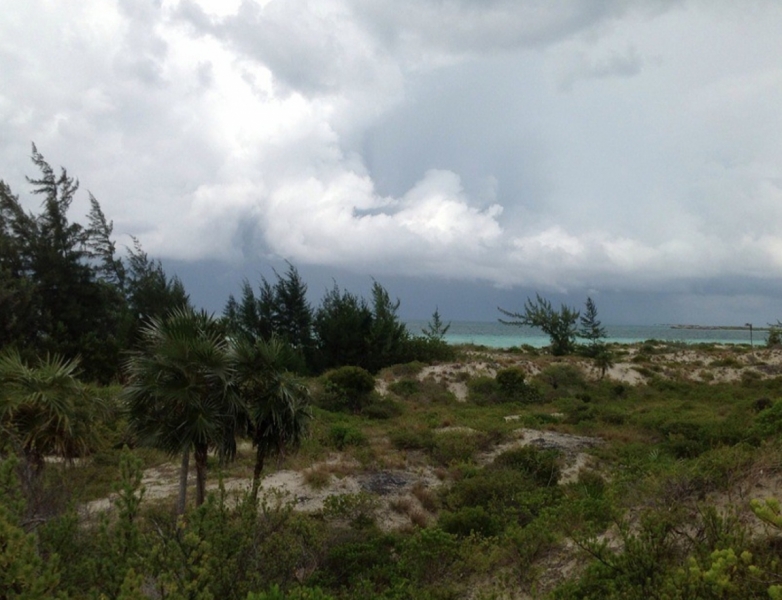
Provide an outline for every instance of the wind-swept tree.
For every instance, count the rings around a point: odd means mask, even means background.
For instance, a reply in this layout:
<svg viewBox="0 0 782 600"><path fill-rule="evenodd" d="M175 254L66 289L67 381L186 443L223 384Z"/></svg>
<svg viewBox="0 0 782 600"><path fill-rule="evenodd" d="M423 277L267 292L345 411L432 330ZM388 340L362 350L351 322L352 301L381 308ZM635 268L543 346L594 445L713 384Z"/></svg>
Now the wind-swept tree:
<svg viewBox="0 0 782 600"><path fill-rule="evenodd" d="M439 313L439 308L436 308L432 316L432 320L427 323L427 326L422 329L423 336L428 340L434 342L442 342L444 337L450 328L451 324L452 323L444 324Z"/></svg>
<svg viewBox="0 0 782 600"><path fill-rule="evenodd" d="M596 306L591 297L588 297L586 303L586 310L580 317L580 326L577 336L588 341L584 351L587 356L595 357L604 349L605 345L602 340L607 336L605 329L598 318Z"/></svg>
<svg viewBox="0 0 782 600"><path fill-rule="evenodd" d="M105 219L96 200L91 196L90 227L69 220L68 213L79 185L63 168L58 176L33 145L32 160L41 172L40 178L27 180L33 185L33 193L42 197L40 213L26 212L7 185L0 183L0 302L8 311L1 317L3 341L14 344L27 354L58 354L70 359L82 355L84 376L107 381L115 374L122 345L124 302L118 285L122 276L119 262L114 255L114 246L110 239L112 224Z"/></svg>
<svg viewBox="0 0 782 600"><path fill-rule="evenodd" d="M406 342L409 337L405 324L400 322L397 313L400 303L399 299L392 301L388 292L382 285L375 281L372 287L372 320L369 341L371 352L367 358L366 369L374 373L387 366L398 363L402 360Z"/></svg>
<svg viewBox="0 0 782 600"><path fill-rule="evenodd" d="M142 330L140 348L132 353L126 364L126 370L129 380L123 394L128 406L131 427L141 440L170 454L182 456L178 510L184 512L190 451L194 452L197 478L196 505L204 502L208 450L213 447L221 458L232 458L236 452L235 433L241 414L241 403L232 385L234 367L229 342L220 323L203 311L197 312L187 306L173 311L163 318L152 319Z"/></svg>
<svg viewBox="0 0 782 600"><path fill-rule="evenodd" d="M189 297L181 281L176 277L171 278L166 275L160 261L151 259L143 249L139 241L133 237L133 247L127 256L127 267L123 268L124 288L130 315L130 326L131 344L135 342L143 325L151 319L163 317L173 309L190 306Z"/></svg>
<svg viewBox="0 0 782 600"><path fill-rule="evenodd" d="M498 319L501 323L509 325L534 327L540 329L550 337L552 355L559 356L569 354L575 350L576 328L576 323L580 315L578 311L563 304L558 311L553 309L551 302L537 294L535 302L527 298L523 313L515 313L498 307L499 311L513 320Z"/></svg>

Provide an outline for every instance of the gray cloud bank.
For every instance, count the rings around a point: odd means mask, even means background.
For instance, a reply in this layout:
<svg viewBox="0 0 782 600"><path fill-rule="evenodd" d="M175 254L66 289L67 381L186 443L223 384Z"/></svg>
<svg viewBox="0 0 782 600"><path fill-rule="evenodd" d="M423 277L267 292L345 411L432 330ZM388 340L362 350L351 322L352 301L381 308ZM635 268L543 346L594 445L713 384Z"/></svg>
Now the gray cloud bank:
<svg viewBox="0 0 782 600"><path fill-rule="evenodd" d="M34 0L9 0L0 19L0 175L24 196L30 140L55 164L66 165L98 197L119 235L136 234L151 253L184 265L211 259L252 277L261 264L287 259L310 270L409 278L409 286L424 289L432 282L495 287L499 296L515 288L553 293L652 294L660 298L723 298L709 312L717 318L725 306L771 317L782 271L782 131L782 4L768 0L744 5L730 2L522 1L319 0L110 2L50 3Z"/></svg>

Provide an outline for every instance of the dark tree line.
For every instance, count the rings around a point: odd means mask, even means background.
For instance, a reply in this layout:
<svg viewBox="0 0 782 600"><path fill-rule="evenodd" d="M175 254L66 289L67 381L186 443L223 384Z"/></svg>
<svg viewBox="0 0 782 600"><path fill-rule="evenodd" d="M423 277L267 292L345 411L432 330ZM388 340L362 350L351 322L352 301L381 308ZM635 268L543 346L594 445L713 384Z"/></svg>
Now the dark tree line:
<svg viewBox="0 0 782 600"><path fill-rule="evenodd" d="M307 286L292 264L283 276L277 272L274 284L262 277L256 293L248 281L244 282L240 300L230 295L224 311L224 317L232 334L252 340L277 338L287 341L295 352L296 370L303 373L316 373L346 365L361 367L373 373L389 365L416 360L427 360L447 358L451 351L440 337L413 337L400 321L397 313L400 303L398 299L392 300L387 290L379 282L374 282L369 300L341 288L336 284L324 294L318 307L314 309L307 300Z"/></svg>
<svg viewBox="0 0 782 600"><path fill-rule="evenodd" d="M160 262L149 257L135 237L126 252L119 253L113 237L113 223L105 217L98 201L90 194L90 207L85 226L71 218L70 209L80 184L62 168L57 174L33 145L32 160L41 175L28 179L33 193L42 199L38 211L27 211L8 185L0 180L0 348L14 348L24 360L32 361L48 355L80 360L81 372L85 379L105 383L120 377L122 356L137 345L144 325L190 303L181 281L167 276ZM289 346L291 370L307 375L349 364L374 372L394 363L445 358L452 352L439 336L412 337L398 317L399 300L392 298L384 287L375 281L369 300L336 286L326 291L317 309L307 301L307 286L292 264L272 281L262 278L256 291L245 279L239 300L230 295L223 314L227 334L250 342L278 340Z"/></svg>
<svg viewBox="0 0 782 600"><path fill-rule="evenodd" d="M69 210L80 184L63 169L57 174L33 145L32 160L40 172L39 178L28 178L34 193L42 198L39 212L26 211L6 183L0 180L0 347L14 347L26 357L58 355L70 358L80 356L83 374L88 379L106 382L117 376L122 352L132 344L142 320L163 313L174 306L186 304L189 300L180 281L166 276L159 262L150 259L137 241L125 259L118 257L112 234L112 222L106 219L97 200L91 195L87 227L70 220Z"/></svg>

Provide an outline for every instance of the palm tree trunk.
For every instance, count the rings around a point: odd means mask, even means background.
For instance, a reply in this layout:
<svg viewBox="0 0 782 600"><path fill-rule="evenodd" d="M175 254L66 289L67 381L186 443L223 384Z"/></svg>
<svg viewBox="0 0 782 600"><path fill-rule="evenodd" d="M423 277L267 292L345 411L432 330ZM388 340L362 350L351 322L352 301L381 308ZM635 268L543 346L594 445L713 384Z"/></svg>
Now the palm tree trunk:
<svg viewBox="0 0 782 600"><path fill-rule="evenodd" d="M256 452L256 460L253 473L252 494L252 499L257 500L259 488L260 488L261 475L264 465L264 453L259 445Z"/></svg>
<svg viewBox="0 0 782 600"><path fill-rule="evenodd" d="M186 504L187 482L189 467L190 448L188 447L183 451L180 473L179 488L179 492L177 506L177 515L184 515Z"/></svg>
<svg viewBox="0 0 782 600"><path fill-rule="evenodd" d="M196 506L201 506L205 499L206 472L207 470L207 444L199 443L195 445L196 479Z"/></svg>

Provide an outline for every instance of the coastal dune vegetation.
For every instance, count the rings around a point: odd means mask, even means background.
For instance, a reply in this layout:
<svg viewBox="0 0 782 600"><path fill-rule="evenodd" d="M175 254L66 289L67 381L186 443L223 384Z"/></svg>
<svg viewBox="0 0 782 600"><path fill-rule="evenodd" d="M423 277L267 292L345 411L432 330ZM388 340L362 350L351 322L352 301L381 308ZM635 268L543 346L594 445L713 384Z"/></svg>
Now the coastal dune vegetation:
<svg viewBox="0 0 782 600"><path fill-rule="evenodd" d="M554 309L545 298L528 299L521 312L502 311L509 320L539 327L553 338L549 349L446 345L447 326L436 309L422 336L411 335L397 316L399 302L377 281L368 300L334 285L314 308L307 300L307 286L293 265L270 281L244 282L239 297L228 297L223 315L211 315L192 307L182 282L167 276L161 263L148 257L139 243L120 257L112 237L112 226L92 196L86 226L70 221L67 213L79 185L63 170L57 175L34 147L32 160L42 174L30 183L42 199L39 213L27 212L5 183L0 191L0 598L230 599L251 600L614 598L716 599L782 598L779 533L782 526L782 351L772 343L767 347L677 344L652 340L632 345L606 344L594 301L587 299L585 311Z"/></svg>

